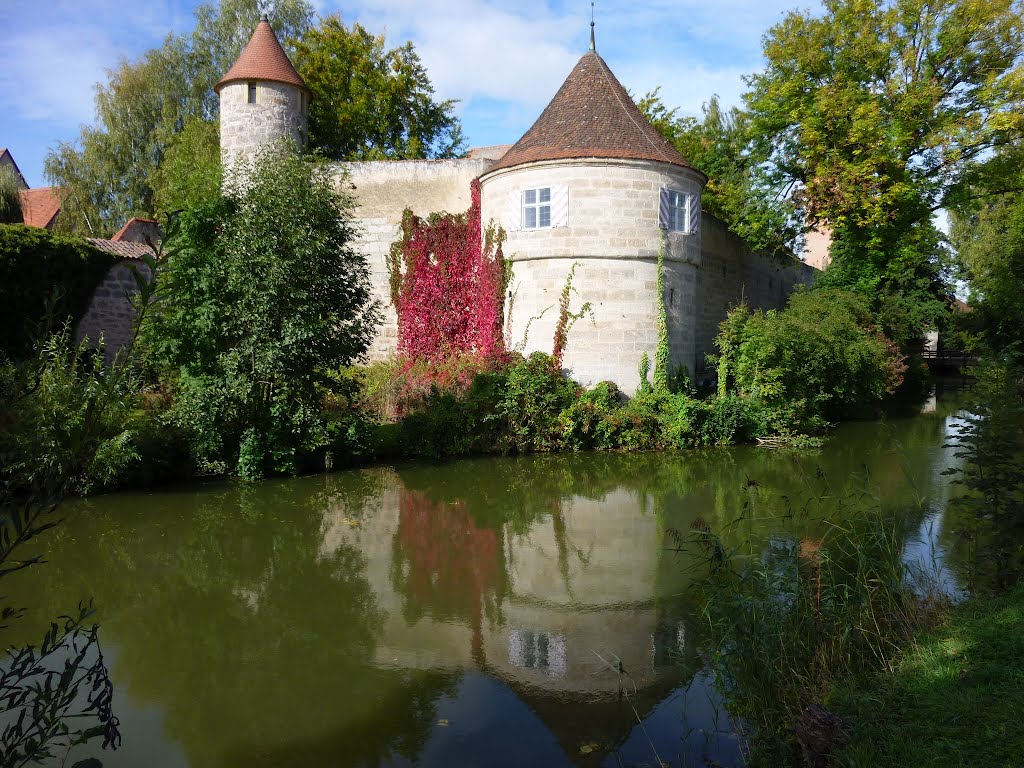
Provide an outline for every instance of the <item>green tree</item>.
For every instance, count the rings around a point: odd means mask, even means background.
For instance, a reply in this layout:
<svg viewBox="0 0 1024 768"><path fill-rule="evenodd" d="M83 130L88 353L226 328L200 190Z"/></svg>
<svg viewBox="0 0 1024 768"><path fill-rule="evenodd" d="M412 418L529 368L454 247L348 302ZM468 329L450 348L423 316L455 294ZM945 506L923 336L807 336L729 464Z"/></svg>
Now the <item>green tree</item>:
<svg viewBox="0 0 1024 768"><path fill-rule="evenodd" d="M1014 352L1016 356L1024 355L1024 194L1000 197L975 214L959 218L951 231L969 282L971 293L972 320L990 351Z"/></svg>
<svg viewBox="0 0 1024 768"><path fill-rule="evenodd" d="M71 231L94 236L108 236L133 215L152 216L157 212L158 173L166 152L191 117L214 121L218 114L218 100L212 89L238 56L258 22L261 11L267 12L278 36L285 40L303 34L310 24L313 10L305 0L277 0L268 5L257 0L222 0L218 5L204 4L196 9L197 26L190 35L169 35L161 47L150 50L137 61L122 60L108 75L108 83L96 86L97 124L83 127L77 142L62 142L46 156L45 172L49 182L66 190L59 226ZM208 168L219 162L217 154L194 158Z"/></svg>
<svg viewBox="0 0 1024 768"><path fill-rule="evenodd" d="M158 285L163 300L143 329L151 361L174 377L177 398L171 418L191 433L197 459L235 469L239 475L255 477L266 471L295 472L303 452L326 444L318 386L321 371L349 364L365 352L379 317L376 302L372 301L366 258L353 249L352 201L337 196L329 167L302 159L291 148L272 147L259 154L246 170L247 180L213 202L182 216L182 251L170 258Z"/></svg>
<svg viewBox="0 0 1024 768"><path fill-rule="evenodd" d="M411 43L387 50L384 35L372 35L357 22L347 28L339 15L331 15L324 19L297 43L295 64L312 94L309 110L309 144L332 159L374 160L412 158L448 158L458 156L464 149L460 123L454 112L454 100L435 101L433 87Z"/></svg>
<svg viewBox="0 0 1024 768"><path fill-rule="evenodd" d="M828 0L822 17L794 11L765 37L766 71L750 78L748 99L758 137L776 147L767 153L784 174L803 185L810 214L832 226L885 229L918 221L942 207L976 160L991 148L1023 133L1024 82L1017 62L1024 50L1024 25L1016 0Z"/></svg>
<svg viewBox="0 0 1024 768"><path fill-rule="evenodd" d="M758 160L768 163L779 179L797 183L809 223L827 223L837 240L849 243L837 260L848 259L849 280L863 289L878 290L888 282L902 280L910 269L912 282L930 278L919 265L939 260L931 214L952 202L977 163L990 149L1020 136L1024 127L1024 80L1018 63L1024 50L1024 27L1019 0L826 0L822 16L792 11L764 37L765 71L748 79L751 90L747 95Z"/></svg>
<svg viewBox="0 0 1024 768"><path fill-rule="evenodd" d="M174 137L167 147L162 161L156 172L154 180L155 208L160 211L172 211L180 209L191 209L213 200L219 196L222 177L220 159L219 122L193 117L187 120L181 133Z"/></svg>
<svg viewBox="0 0 1024 768"><path fill-rule="evenodd" d="M752 132L749 113L735 107L723 109L716 94L703 106L701 119L678 115L678 108L668 109L656 90L642 97L637 104L655 127L697 168L709 177L702 196L702 208L722 220L730 229L744 238L754 247L774 253L790 253L800 234L800 212L789 192L793 184L784 182L780 185L775 177L768 174L751 151Z"/></svg>
<svg viewBox="0 0 1024 768"><path fill-rule="evenodd" d="M12 168L6 165L0 165L0 224L22 224L23 216L20 192L21 186L16 174Z"/></svg>

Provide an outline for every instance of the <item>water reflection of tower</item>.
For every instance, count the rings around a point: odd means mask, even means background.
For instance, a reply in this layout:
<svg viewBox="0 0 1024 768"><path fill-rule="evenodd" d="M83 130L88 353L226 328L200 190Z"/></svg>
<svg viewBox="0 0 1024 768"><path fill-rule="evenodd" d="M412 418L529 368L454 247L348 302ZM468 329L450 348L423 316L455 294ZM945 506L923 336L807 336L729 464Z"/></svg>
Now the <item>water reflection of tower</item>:
<svg viewBox="0 0 1024 768"><path fill-rule="evenodd" d="M486 657L493 670L504 678L562 695L597 697L617 694L622 682L621 667L638 689L655 683L665 672L676 673L668 651L677 652L679 639L685 636L680 617L672 617L659 591L657 568L661 546L656 515L641 510L654 506L642 504L638 493L620 488L597 500L576 496L560 500L550 514L521 534L510 534L505 541L510 588L505 610L505 627L495 627L487 634Z"/></svg>
<svg viewBox="0 0 1024 768"><path fill-rule="evenodd" d="M467 502L435 500L400 486L397 477L377 508L356 526L338 525L326 538L339 535L357 544L368 560L368 578L387 616L377 650L379 663L418 667L482 668L506 681L553 693L595 697L617 695L621 676L610 667L620 661L638 688L654 683L665 673L676 674L674 655L685 636L678 603L663 597L681 591L681 585L665 584L657 572L662 541L658 518L633 490L614 490L599 500L575 496L550 501L530 524L514 526L500 521L477 522Z"/></svg>

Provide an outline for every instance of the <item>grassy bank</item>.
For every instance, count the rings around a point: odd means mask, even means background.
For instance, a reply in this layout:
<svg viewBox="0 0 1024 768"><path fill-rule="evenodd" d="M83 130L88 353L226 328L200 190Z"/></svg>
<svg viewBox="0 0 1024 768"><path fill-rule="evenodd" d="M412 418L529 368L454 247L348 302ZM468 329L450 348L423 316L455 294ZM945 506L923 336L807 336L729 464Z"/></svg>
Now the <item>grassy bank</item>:
<svg viewBox="0 0 1024 768"><path fill-rule="evenodd" d="M1024 760L1024 729L1020 728L1024 705L1024 584L999 597L975 597L951 609L939 625L918 637L899 660L893 672L881 674L839 688L832 693L831 704L849 724L850 741L837 756L836 764L851 766L1020 766Z"/></svg>

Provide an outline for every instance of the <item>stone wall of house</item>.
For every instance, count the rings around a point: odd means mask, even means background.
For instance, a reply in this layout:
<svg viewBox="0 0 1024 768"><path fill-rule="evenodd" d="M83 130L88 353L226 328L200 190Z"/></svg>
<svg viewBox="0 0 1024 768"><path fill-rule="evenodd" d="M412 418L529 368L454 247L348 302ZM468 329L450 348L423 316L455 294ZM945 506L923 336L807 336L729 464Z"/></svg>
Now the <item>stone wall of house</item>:
<svg viewBox="0 0 1024 768"><path fill-rule="evenodd" d="M395 351L397 344L397 317L390 298L389 277L386 260L391 246L399 237L403 211L408 208L421 217L437 211L460 213L470 208L470 183L495 164L492 159L462 159L458 160L413 160L390 162L338 163L335 183L342 194L351 194L356 205L355 214L359 236L356 246L368 259L374 292L383 309L384 320L368 353L369 360L383 359Z"/></svg>
<svg viewBox="0 0 1024 768"><path fill-rule="evenodd" d="M658 337L657 257L665 237L665 294L670 346L670 363L693 369L695 293L701 258L701 234L663 233L659 225L660 190L665 186L699 196L703 179L693 171L660 163L628 160L574 160L539 163L500 171L483 178L483 220L495 219L509 230L504 253L514 261L506 333L510 345L524 352L552 351L560 294L575 263L570 311L578 311L585 301L591 304L592 316L578 320L570 332L562 364L586 387L610 379L631 394L639 386L639 361L646 352L653 367ZM568 190L568 215L565 226L534 230L515 229L521 189L561 185Z"/></svg>
<svg viewBox="0 0 1024 768"><path fill-rule="evenodd" d="M303 101L304 95L300 89L290 85L260 80L257 85L256 104L248 104L248 82L227 83L220 91L220 135L221 157L226 179L232 168L240 158L249 158L262 146L269 145L283 137L288 137L301 146L305 144L307 133L307 116Z"/></svg>
<svg viewBox="0 0 1024 768"><path fill-rule="evenodd" d="M91 348L97 348L102 336L104 347L104 357L110 363L120 350L127 347L133 336L135 313L128 298L137 294L137 285L131 269L133 265L142 276L149 277L149 269L143 262L133 260L117 264L110 269L94 293L88 308L76 327L76 342L85 339Z"/></svg>
<svg viewBox="0 0 1024 768"><path fill-rule="evenodd" d="M690 371L699 371L705 367L705 355L715 353L714 341L720 324L729 310L743 299L751 308L770 309L782 309L789 295L798 284L810 284L818 270L795 259L781 260L754 251L740 238L728 230L725 224L712 215L704 213L702 218L703 236L702 264L696 275L696 332L695 367Z"/></svg>

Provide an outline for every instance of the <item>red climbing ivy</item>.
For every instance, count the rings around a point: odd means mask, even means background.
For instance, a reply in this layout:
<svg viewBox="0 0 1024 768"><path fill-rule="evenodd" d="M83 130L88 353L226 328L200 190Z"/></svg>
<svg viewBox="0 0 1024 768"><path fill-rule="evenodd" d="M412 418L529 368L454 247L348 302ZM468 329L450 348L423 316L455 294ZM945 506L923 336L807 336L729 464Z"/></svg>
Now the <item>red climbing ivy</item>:
<svg viewBox="0 0 1024 768"><path fill-rule="evenodd" d="M471 207L463 214L435 213L424 219L417 217L407 208L403 214L401 239L392 245L389 257L391 297L398 314L398 350L401 355L417 360L440 362L452 357L469 354L489 359L504 352L502 331L504 295L507 285L507 271L502 252L504 233L500 227L481 227L480 184L476 179L471 183Z"/></svg>

